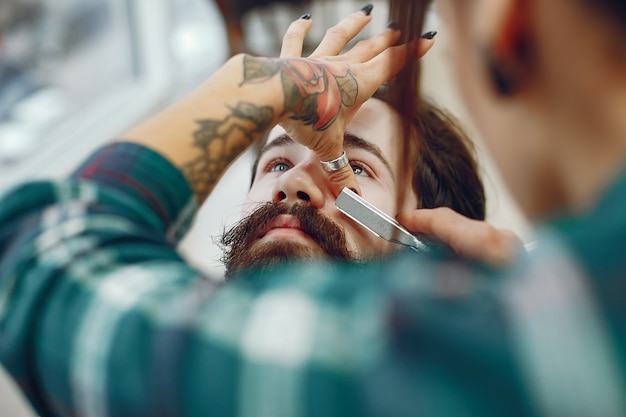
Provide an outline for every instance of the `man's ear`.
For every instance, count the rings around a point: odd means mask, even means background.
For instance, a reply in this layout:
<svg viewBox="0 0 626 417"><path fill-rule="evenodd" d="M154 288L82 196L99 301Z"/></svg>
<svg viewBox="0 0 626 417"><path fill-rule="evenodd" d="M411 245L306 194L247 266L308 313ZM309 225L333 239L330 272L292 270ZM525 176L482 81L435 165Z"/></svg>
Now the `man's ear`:
<svg viewBox="0 0 626 417"><path fill-rule="evenodd" d="M491 83L498 94L504 96L512 96L529 80L534 64L534 44L531 20L531 9L533 5L533 0L497 0L500 8L491 36L491 42L487 45L483 58L486 62L486 66Z"/></svg>

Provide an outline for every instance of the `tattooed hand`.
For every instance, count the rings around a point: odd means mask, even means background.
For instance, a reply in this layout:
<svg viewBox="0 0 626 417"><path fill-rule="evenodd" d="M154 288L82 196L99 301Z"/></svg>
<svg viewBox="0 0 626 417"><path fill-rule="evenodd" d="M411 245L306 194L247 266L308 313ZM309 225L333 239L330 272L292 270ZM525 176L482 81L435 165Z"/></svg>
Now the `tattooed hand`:
<svg viewBox="0 0 626 417"><path fill-rule="evenodd" d="M355 106L359 92L357 80L347 64L330 62L319 59L267 59L244 56L244 83L264 82L279 74L284 91L284 107L282 115L289 118L281 124L285 127L293 126L298 141L314 150L321 152L329 143L323 141L319 132L329 129L342 113ZM304 127L304 132L299 131L300 124Z"/></svg>
<svg viewBox="0 0 626 417"><path fill-rule="evenodd" d="M371 97L378 87L398 73L404 65L408 46L392 46L399 40L400 32L390 28L373 38L360 42L345 53L339 54L349 41L360 32L371 19L370 9L364 9L348 17L329 30L315 51L307 58L301 57L304 38L313 23L308 15L292 23L284 36L281 57L277 59L244 57L244 80L242 84L263 83L276 76L280 76L285 103L279 122L293 139L315 151L321 161L333 160L342 155L345 128L351 117L367 99ZM359 189L351 167L347 166L328 175L336 196L345 187ZM424 40L419 45L421 56L432 46L432 41Z"/></svg>

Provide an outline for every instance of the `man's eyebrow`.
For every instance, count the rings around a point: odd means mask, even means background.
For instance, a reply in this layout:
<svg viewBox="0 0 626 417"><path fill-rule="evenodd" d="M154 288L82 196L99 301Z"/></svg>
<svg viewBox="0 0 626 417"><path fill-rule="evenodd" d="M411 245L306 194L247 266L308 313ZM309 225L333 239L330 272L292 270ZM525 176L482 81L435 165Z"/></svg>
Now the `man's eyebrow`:
<svg viewBox="0 0 626 417"><path fill-rule="evenodd" d="M265 153L271 149L275 147L292 145L296 143L291 137L286 134L282 134L275 139L265 144L259 153L259 159Z"/></svg>
<svg viewBox="0 0 626 417"><path fill-rule="evenodd" d="M354 148L361 149L372 154L375 157L380 160L387 169L393 178L395 178L393 171L389 162L382 152L380 148L376 145L364 139L350 133L346 133L344 136L344 147L349 148Z"/></svg>
<svg viewBox="0 0 626 417"><path fill-rule="evenodd" d="M362 138L350 133L344 133L344 147L349 148L361 149L372 154L375 157L380 160L390 173L392 177L395 177L391 168L391 165L378 146ZM287 134L283 134L265 145L261 150L257 158L257 163L261 156L271 149L276 147L293 145L297 143Z"/></svg>

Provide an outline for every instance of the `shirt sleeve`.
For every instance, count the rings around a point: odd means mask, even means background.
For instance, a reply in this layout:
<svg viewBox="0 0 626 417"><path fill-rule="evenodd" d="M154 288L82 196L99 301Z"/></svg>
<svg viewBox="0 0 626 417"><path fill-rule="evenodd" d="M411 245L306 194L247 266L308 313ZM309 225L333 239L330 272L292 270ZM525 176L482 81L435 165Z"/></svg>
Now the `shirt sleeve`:
<svg viewBox="0 0 626 417"><path fill-rule="evenodd" d="M162 284L162 292L174 291L196 282L208 282L185 263L175 250L175 246L191 224L196 208L194 197L182 174L160 155L144 147L129 143L114 143L97 152L65 181L27 183L5 193L0 202L0 359L41 415L103 415L92 411L103 407L81 399L86 392L108 392L107 379L108 357L114 354L115 341L122 336L116 332L126 326L138 331L138 325L127 322L143 313L142 298ZM146 366L152 359L146 357L143 362Z"/></svg>
<svg viewBox="0 0 626 417"><path fill-rule="evenodd" d="M502 306L487 277L463 263L441 265L407 254L389 262L344 265L332 264L285 265L278 270L241 277L219 288L186 264L174 247L192 220L196 207L191 190L178 170L158 154L135 144L118 143L97 152L66 181L28 183L4 194L0 201L0 359L41 416L273 416L469 416L526 415L528 405L521 391Z"/></svg>

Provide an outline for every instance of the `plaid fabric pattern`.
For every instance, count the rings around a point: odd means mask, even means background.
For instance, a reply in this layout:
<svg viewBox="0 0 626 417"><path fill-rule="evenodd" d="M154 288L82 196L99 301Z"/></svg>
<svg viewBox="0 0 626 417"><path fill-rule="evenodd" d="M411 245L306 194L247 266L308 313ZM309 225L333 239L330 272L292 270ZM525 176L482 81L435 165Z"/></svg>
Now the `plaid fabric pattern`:
<svg viewBox="0 0 626 417"><path fill-rule="evenodd" d="M219 287L188 266L174 250L196 211L192 193L180 172L159 155L138 145L118 143L99 151L65 182L31 182L5 193L0 200L0 359L42 416L473 416L624 416L625 304L622 300L626 274L626 237L626 178L617 183L596 210L583 218L571 218L545 227L538 250L507 271L494 271L459 261L443 262L408 252L368 265L286 265L263 274L248 274Z"/></svg>

